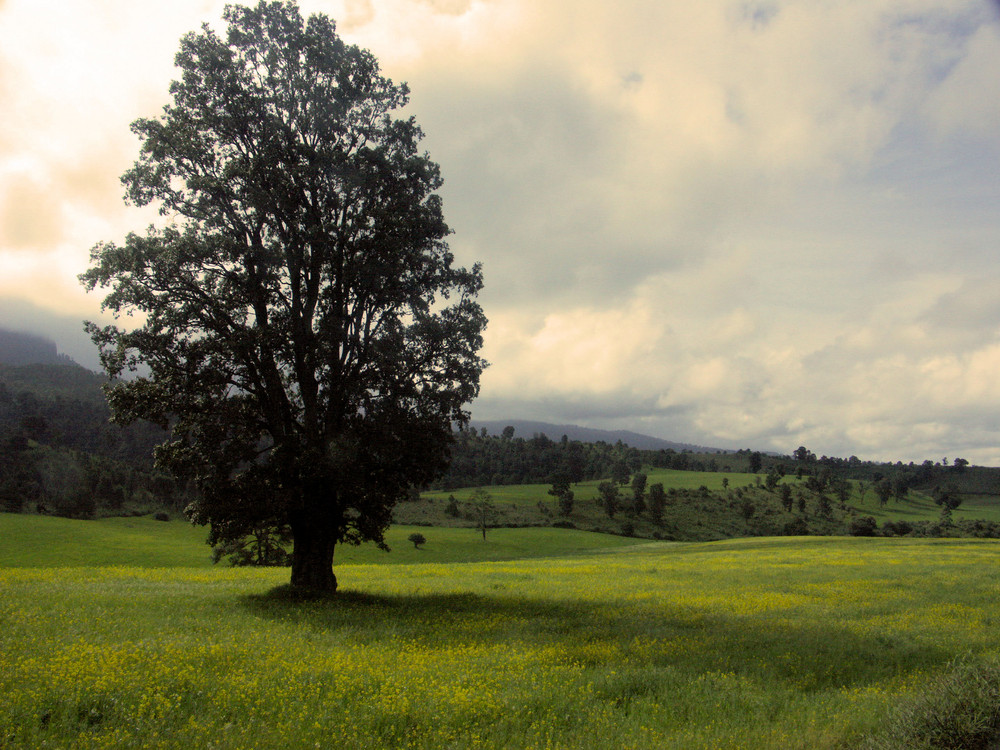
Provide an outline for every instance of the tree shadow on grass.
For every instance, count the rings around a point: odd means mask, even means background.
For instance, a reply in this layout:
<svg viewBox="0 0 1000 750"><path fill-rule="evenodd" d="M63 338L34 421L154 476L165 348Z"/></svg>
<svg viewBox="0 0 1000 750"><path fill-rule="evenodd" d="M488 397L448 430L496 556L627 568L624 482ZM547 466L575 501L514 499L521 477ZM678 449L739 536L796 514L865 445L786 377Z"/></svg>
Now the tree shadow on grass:
<svg viewBox="0 0 1000 750"><path fill-rule="evenodd" d="M302 594L289 586L280 586L264 594L244 596L239 602L252 614L267 620L295 624L332 637L335 644L356 645L385 644L387 640L422 643L432 648L462 644L493 648L526 649L556 647L565 662L576 666L653 672L671 670L690 675L710 673L731 674L766 684L781 684L804 692L860 686L938 668L955 658L957 653L888 631L859 633L833 619L796 621L792 618L734 617L691 608L673 609L663 603L609 603L500 594L460 593L376 594L349 590L333 595Z"/></svg>

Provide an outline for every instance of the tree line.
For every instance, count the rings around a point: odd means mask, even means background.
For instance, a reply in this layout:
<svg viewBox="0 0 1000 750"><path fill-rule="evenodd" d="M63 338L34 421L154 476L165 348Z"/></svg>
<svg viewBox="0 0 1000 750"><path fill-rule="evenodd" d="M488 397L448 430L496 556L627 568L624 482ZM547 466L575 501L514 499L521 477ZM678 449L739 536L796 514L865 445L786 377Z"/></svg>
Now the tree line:
<svg viewBox="0 0 1000 750"><path fill-rule="evenodd" d="M597 479L611 478L624 485L642 466L658 468L699 471L747 471L750 451L697 454L685 451L678 452L671 449L641 450L618 441L614 444L602 441L587 443L569 439L564 434L557 442L544 434L536 434L529 438L515 436L514 427L508 426L499 434L489 434L485 428L478 430L473 427L455 432L450 466L442 476L430 484L429 488L447 490L463 487L547 483L555 476L564 477L573 483Z"/></svg>

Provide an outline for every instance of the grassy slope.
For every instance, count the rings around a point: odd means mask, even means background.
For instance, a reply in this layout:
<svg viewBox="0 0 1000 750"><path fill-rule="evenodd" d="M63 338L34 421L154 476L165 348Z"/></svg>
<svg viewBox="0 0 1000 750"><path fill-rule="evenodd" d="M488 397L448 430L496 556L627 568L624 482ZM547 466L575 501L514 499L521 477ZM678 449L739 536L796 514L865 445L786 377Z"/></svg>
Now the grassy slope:
<svg viewBox="0 0 1000 750"><path fill-rule="evenodd" d="M723 490L723 479L728 479L731 487L750 485L754 483L756 475L746 473L701 472L660 469L646 469L647 477L647 487L658 482L663 484L665 488L694 489L704 486L711 490L719 491ZM533 505L539 501L553 504L553 497L547 493L552 485L540 484L531 485L515 485L491 486L486 488L495 502L508 502L523 505ZM593 480L571 485L577 501L592 501L598 496L597 487L602 480ZM459 500L467 499L474 487L448 491L433 491L422 493L422 497L438 501L442 501L453 495ZM622 494L629 494L630 490L625 486Z"/></svg>
<svg viewBox="0 0 1000 750"><path fill-rule="evenodd" d="M205 544L206 530L178 520L166 522L155 521L152 517L105 518L92 521L85 521L35 515L0 513L0 537L4 542L0 547L0 567L102 566L125 565L149 567L211 567L211 549Z"/></svg>
<svg viewBox="0 0 1000 750"><path fill-rule="evenodd" d="M955 658L983 659L1000 651L996 602L1000 544L992 541L796 538L653 546L576 558L442 565L350 566L341 576L346 593L335 600L292 603L280 588L285 570L0 569L0 743L8 746L157 747L467 747L850 748Z"/></svg>
<svg viewBox="0 0 1000 750"><path fill-rule="evenodd" d="M212 567L210 548L205 544L206 530L180 520L159 523L150 517L112 518L84 521L32 515L0 513L0 567L114 566L121 565L148 567ZM486 542L474 529L393 526L386 537L392 552L386 553L371 545L358 547L342 546L337 549L336 564L395 564L419 562L463 562L559 556L620 547L635 544L636 540L581 531L543 528L489 530ZM420 531L428 541L420 550L406 540L413 531Z"/></svg>
<svg viewBox="0 0 1000 750"><path fill-rule="evenodd" d="M599 480L572 485L576 501L574 512L568 519L581 528L597 528L618 532L623 522L632 522L638 535L650 537L655 530L668 537L698 540L775 533L775 517L783 523L795 516L781 511L776 495L754 497L758 523L747 523L742 519L738 501L729 506L668 506L664 514L665 522L660 528L622 512L610 520L595 505ZM494 486L484 488L491 496L500 513L500 522L527 525L545 525L563 518L558 515L554 498L547 493L549 485L530 485ZM872 515L880 524L887 520L938 521L941 510L927 494L913 490L907 502L891 501L882 508L870 487L862 500L856 487L845 512L837 511L834 516L842 522L841 532L846 526L846 520L855 515ZM728 490L757 487L758 475L747 473L700 472L657 469L646 469L648 486L660 482L666 489L693 490L704 487L715 493L726 493L722 482L728 479ZM404 504L397 509L398 519L409 523L443 525L469 525L469 520L448 518L443 512L448 497L453 496L460 502L468 500L474 488L422 493L423 503ZM953 514L954 520L977 519L1000 521L1000 497L987 495L966 495L963 504ZM632 497L630 487L621 487L622 503L628 506ZM795 488L801 483L793 476L787 476L781 481ZM771 529L759 521L767 515L772 516ZM806 517L816 518L811 502Z"/></svg>

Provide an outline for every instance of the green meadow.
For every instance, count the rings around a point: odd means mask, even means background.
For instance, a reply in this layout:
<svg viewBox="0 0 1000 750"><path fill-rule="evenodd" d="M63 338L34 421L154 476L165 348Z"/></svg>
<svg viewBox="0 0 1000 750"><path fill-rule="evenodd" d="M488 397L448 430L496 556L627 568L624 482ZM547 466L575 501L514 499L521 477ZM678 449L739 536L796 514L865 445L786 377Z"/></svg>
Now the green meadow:
<svg viewBox="0 0 1000 750"><path fill-rule="evenodd" d="M703 486L714 491L720 491L724 488L723 479L727 480L730 487L748 486L755 483L757 475L748 473L702 472L647 468L647 486L657 483L662 483L666 489L697 489ZM485 488L495 501L528 504L533 504L540 501L552 503L554 498L547 493L551 485L539 484L527 484L525 485L513 485L491 486ZM572 485L572 489L577 499L592 501L598 497L598 486L602 480L591 480ZM465 488L451 491L430 491L422 493L422 497L439 501L444 500L453 495L460 500L467 498L474 488ZM630 492L627 488L623 488L623 492Z"/></svg>
<svg viewBox="0 0 1000 750"><path fill-rule="evenodd" d="M59 523L46 517L35 530L36 557L30 565L3 560L0 575L0 747L371 748L739 748L957 747L996 739L1000 648L1000 544L987 540L796 537L697 543L651 543L560 529L496 529L484 543L471 529L421 529L429 541L420 551L404 541L410 529L393 529L392 553L363 549L338 553L341 594L304 600L286 588L288 569L234 569L208 565L200 529L145 519ZM166 554L156 540L176 549L174 562L143 567L145 553ZM3 546L10 547L16 522L26 517L0 515ZM72 534L87 525L88 543L71 559ZM97 549L95 539L119 546L116 560Z"/></svg>
<svg viewBox="0 0 1000 750"><path fill-rule="evenodd" d="M114 517L85 521L24 514L0 513L0 567L34 567L117 566L203 568L213 568L211 549L206 545L207 528L194 526L181 518L161 523L150 516L125 518ZM389 553L372 545L354 546L342 545L337 548L335 564L382 564L467 562L557 556L635 545L636 540L609 535L553 528L489 529L485 543L477 530L466 528L430 528L399 525L391 527L386 536ZM418 549L408 540L408 535L418 531L428 540Z"/></svg>
<svg viewBox="0 0 1000 750"><path fill-rule="evenodd" d="M874 517L880 525L888 520L937 522L942 510L928 494L913 489L904 501L893 499L881 506L869 482L863 498L859 490L859 482L851 480L852 492L845 511L852 516L868 515ZM500 511L502 520L523 524L544 524L558 517L555 498L548 494L550 484L490 486L484 488ZM646 467L647 487L660 482L666 490L690 491L705 488L714 493L731 493L740 488L757 488L763 479L762 475L752 473L684 471ZM398 506L397 517L411 523L455 524L441 511L450 496L461 502L469 500L475 488L470 487L444 491L423 492L421 496L427 505L408 503ZM595 505L600 479L571 485L577 504L570 520L583 527L596 528L611 527L616 530L618 523L611 523ZM954 520L973 519L1000 521L1000 499L997 495L963 494L963 502L952 514ZM678 527L689 529L705 520L703 507L688 513L676 506L667 508L666 518L676 517ZM803 483L789 474L780 481L796 489ZM622 503L627 504L633 495L628 485L621 487ZM648 536L653 529L632 518L642 536ZM769 505L778 508L778 497L772 492ZM752 528L746 528L743 535L753 535Z"/></svg>

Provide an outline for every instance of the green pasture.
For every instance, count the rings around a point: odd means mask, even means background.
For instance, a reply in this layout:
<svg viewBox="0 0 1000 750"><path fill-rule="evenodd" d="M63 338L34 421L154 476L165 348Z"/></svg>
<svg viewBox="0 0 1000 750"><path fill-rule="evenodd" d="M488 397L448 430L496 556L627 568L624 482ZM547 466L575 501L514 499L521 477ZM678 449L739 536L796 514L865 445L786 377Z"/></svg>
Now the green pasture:
<svg viewBox="0 0 1000 750"><path fill-rule="evenodd" d="M118 566L197 568L212 567L211 548L206 544L207 528L194 526L181 518L162 523L150 517L108 518L93 520L75 520L25 514L0 513L0 567L41 567ZM335 565L358 564L452 563L571 555L635 545L638 540L605 534L550 528L488 529L486 541L476 529L463 528L392 526L385 537L391 551L385 552L370 544L359 546L341 545L336 549ZM418 549L407 538L414 532L420 532L428 541Z"/></svg>
<svg viewBox="0 0 1000 750"><path fill-rule="evenodd" d="M860 514L873 516L881 524L884 520L926 521L935 521L940 518L941 508L926 494L911 491L905 501L890 500L885 506L880 507L878 500L871 491L866 494L864 502L859 501L856 490L851 504ZM965 495L961 505L951 513L954 520L967 519L979 519L991 521L1000 521L1000 498L995 496L977 495Z"/></svg>
<svg viewBox="0 0 1000 750"><path fill-rule="evenodd" d="M287 570L176 567L0 568L0 741L2 747L427 748L790 748L919 747L920 726L950 727L979 707L996 706L986 693L998 684L1000 543L982 540L875 539L815 537L635 546L593 554L498 562L340 566L341 593L332 598L300 599L286 588ZM948 690L972 668L982 677L950 704Z"/></svg>
<svg viewBox="0 0 1000 750"><path fill-rule="evenodd" d="M723 491L723 478L728 479L730 488L755 484L757 475L748 473L703 472L645 468L647 476L647 488L654 483L662 483L665 489L697 489L704 486L713 491ZM521 485L495 485L484 488L495 502L535 505L539 501L551 503L555 501L549 493L550 484L525 484ZM452 495L459 501L467 501L476 488L471 487L452 490L429 491L421 494L423 498L438 501L445 501ZM597 487L602 480L592 480L570 485L577 500L594 500L598 495ZM622 487L623 494L630 494L629 485ZM784 481L796 481L792 476Z"/></svg>
<svg viewBox="0 0 1000 750"><path fill-rule="evenodd" d="M0 567L105 566L126 565L144 567L212 567L211 548L206 544L207 528L194 526L184 520L156 521L151 516L102 518L95 520L77 520L28 514L0 513Z"/></svg>
<svg viewBox="0 0 1000 750"><path fill-rule="evenodd" d="M891 500L881 507L873 489L869 487L862 499L856 480L852 482L853 491L847 505L857 515L872 515L880 524L887 520L924 521L934 522L940 519L941 509L928 494L912 490L905 501ZM729 472L704 472L646 468L647 486L661 482L666 490L696 490L704 487L713 492L722 492L764 483L764 474ZM521 523L544 523L545 518L533 511L539 503L555 508L555 500L548 492L549 484L533 484L483 487L496 505L505 511L512 520ZM475 488L462 488L457 490L425 492L422 496L432 507L420 508L400 507L407 520L448 523L440 509L451 495L459 502L469 501ZM1000 497L993 495L964 495L963 504L951 514L954 520L977 519L1000 522ZM580 512L591 520L601 521L601 515L589 510L598 495L597 487L601 479L571 485ZM787 475L780 482L796 487L802 483L793 475ZM620 489L623 499L631 498L631 488L627 484Z"/></svg>

